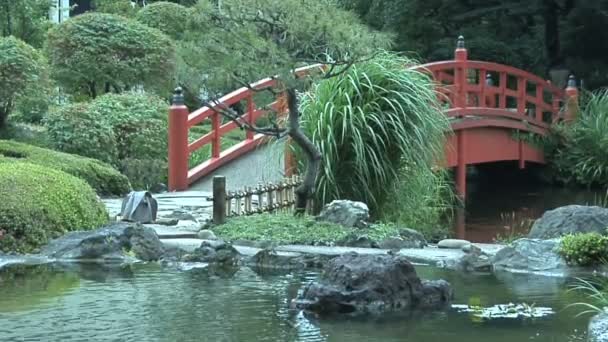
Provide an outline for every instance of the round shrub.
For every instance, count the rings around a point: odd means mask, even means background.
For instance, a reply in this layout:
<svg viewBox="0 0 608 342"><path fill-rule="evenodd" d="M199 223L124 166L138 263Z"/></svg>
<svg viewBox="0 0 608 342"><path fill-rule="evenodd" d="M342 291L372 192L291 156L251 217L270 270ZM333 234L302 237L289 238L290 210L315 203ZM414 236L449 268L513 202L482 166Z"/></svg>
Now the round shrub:
<svg viewBox="0 0 608 342"><path fill-rule="evenodd" d="M119 196L126 194L132 189L127 178L109 165L101 162L95 159L87 158L71 154L64 153L7 140L0 140L0 163L15 162L26 162L48 168L56 169L85 180L89 185L95 189L100 196L114 195Z"/></svg>
<svg viewBox="0 0 608 342"><path fill-rule="evenodd" d="M182 5L170 2L161 1L150 4L138 11L136 18L138 21L150 27L158 29L169 36L175 39L181 39L186 29L187 21L190 13L188 9Z"/></svg>
<svg viewBox="0 0 608 342"><path fill-rule="evenodd" d="M129 92L121 94L105 94L88 103L67 106L48 116L45 121L50 136L56 148L62 151L95 158L109 163L116 167L128 177L135 188L144 188L163 181L166 176L167 134L167 121L168 103L156 96L144 93ZM150 168L149 172L144 170Z"/></svg>
<svg viewBox="0 0 608 342"><path fill-rule="evenodd" d="M169 82L173 82L175 62L175 48L171 40L160 31L142 24L134 20L115 15L100 13L88 13L70 19L49 30L46 48L53 77L67 90L76 94L85 94L93 98L103 93L114 92L122 92L140 85L168 94Z"/></svg>
<svg viewBox="0 0 608 342"><path fill-rule="evenodd" d="M0 250L6 252L14 252L25 253L30 252L69 231L94 229L107 223L109 218L104 206L98 199L93 189L82 180L60 171L27 163L16 162L14 163L0 163L0 191L3 197L0 203L0 229L2 233L0 240Z"/></svg>
<svg viewBox="0 0 608 342"><path fill-rule="evenodd" d="M13 111L15 103L27 94L27 89L38 82L43 80L46 69L44 60L38 51L24 42L16 38L11 36L7 37L0 37L0 129L5 125L8 115ZM36 96L36 94L28 94L28 96Z"/></svg>
<svg viewBox="0 0 608 342"><path fill-rule="evenodd" d="M115 165L118 157L118 151L112 127L109 122L101 117L98 113L91 109L91 105L87 103L79 103L60 107L56 110L49 113L45 119L46 124L49 136L55 148L64 152L93 158L108 163Z"/></svg>
<svg viewBox="0 0 608 342"><path fill-rule="evenodd" d="M560 253L569 264L581 266L591 266L600 264L606 262L608 257L608 237L595 233L586 233L582 234L576 234L565 236L562 240L560 248Z"/></svg>

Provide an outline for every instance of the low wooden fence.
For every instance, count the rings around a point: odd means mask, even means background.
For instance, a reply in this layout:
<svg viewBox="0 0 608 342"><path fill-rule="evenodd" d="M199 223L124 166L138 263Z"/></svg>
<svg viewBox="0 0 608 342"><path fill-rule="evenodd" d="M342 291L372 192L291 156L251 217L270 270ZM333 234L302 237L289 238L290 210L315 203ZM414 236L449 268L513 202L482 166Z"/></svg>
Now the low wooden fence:
<svg viewBox="0 0 608 342"><path fill-rule="evenodd" d="M217 224L223 224L228 217L242 216L262 213L267 212L288 212L294 210L296 197L295 191L302 183L302 178L299 176L293 176L277 183L269 182L265 184L260 183L255 187L245 187L236 191L226 191L226 180L224 176L215 176L213 179L213 222ZM307 212L312 211L312 200L307 205Z"/></svg>

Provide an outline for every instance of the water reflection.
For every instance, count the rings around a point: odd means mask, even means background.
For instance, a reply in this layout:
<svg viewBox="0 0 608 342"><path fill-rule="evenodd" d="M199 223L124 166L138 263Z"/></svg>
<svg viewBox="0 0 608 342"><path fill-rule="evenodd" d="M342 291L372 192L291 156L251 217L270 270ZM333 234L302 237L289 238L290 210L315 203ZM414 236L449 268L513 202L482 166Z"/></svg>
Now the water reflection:
<svg viewBox="0 0 608 342"><path fill-rule="evenodd" d="M500 163L495 165L488 165L474 169L468 180L468 187L466 208L457 213L454 223L455 236L475 242L491 242L497 237L506 239L527 233L535 220L542 216L544 212L561 206L573 204L588 205L594 205L605 197L605 191L576 188L566 188L549 185L541 180L542 169L531 167L525 170L518 170L515 163Z"/></svg>
<svg viewBox="0 0 608 342"><path fill-rule="evenodd" d="M0 288L0 341L186 341L331 341L340 342L387 341L412 342L436 341L444 337L454 342L519 341L530 340L568 342L581 337L587 318L573 318L576 312L564 311L565 305L579 299L565 292L565 284L550 278L532 278L524 276L475 276L422 267L416 269L425 278L443 278L451 282L456 290L455 303L489 306L511 302L534 304L553 308L558 313L548 319L524 321L480 321L456 311L421 314L391 314L378 317L327 319L316 321L289 309L289 303L303 285L317 277L316 273L259 274L247 268L240 269L231 277L222 277L197 270L185 272L156 265L131 267L126 269L106 268L72 268L61 266L6 270L1 273L3 281ZM11 307L9 303L22 303L21 307Z"/></svg>

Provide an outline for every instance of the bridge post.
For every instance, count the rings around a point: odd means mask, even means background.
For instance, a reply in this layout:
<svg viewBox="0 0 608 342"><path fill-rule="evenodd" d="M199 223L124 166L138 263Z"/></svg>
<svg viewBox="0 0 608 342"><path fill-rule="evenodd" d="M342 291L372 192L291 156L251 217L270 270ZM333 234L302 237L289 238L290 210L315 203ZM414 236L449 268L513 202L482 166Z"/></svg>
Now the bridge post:
<svg viewBox="0 0 608 342"><path fill-rule="evenodd" d="M184 102L184 98L181 87L177 87L172 98L171 105L169 112L168 149L168 185L169 191L175 191L186 190L188 187L188 160L189 156L188 145L188 119L189 111Z"/></svg>
<svg viewBox="0 0 608 342"><path fill-rule="evenodd" d="M455 102L454 105L459 108L463 108L466 107L467 101L467 65L468 53L465 44L464 38L462 35L458 37L457 46L455 50L454 57L458 65L454 71L454 84L456 92L454 99Z"/></svg>
<svg viewBox="0 0 608 342"><path fill-rule="evenodd" d="M459 36L455 53L455 60L458 64L454 71L454 82L456 93L454 99L454 105L458 108L464 108L467 104L467 65L468 53L465 47L464 36ZM458 163L456 169L456 188L458 196L464 201L466 196L466 150L465 146L466 142L465 130L461 130L457 132L457 155Z"/></svg>
<svg viewBox="0 0 608 342"><path fill-rule="evenodd" d="M574 75L570 75L568 80L567 87L565 91L566 99L566 105L565 103L566 108L564 117L564 121L569 122L575 120L578 114L578 101L579 93Z"/></svg>

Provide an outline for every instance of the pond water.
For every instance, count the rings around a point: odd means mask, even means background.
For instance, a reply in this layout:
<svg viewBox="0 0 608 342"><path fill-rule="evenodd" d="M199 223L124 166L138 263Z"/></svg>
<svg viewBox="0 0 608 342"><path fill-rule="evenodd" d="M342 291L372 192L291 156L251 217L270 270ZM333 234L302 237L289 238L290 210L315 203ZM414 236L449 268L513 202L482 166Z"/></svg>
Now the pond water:
<svg viewBox="0 0 608 342"><path fill-rule="evenodd" d="M541 217L545 211L570 204L591 205L596 204L605 199L606 191L591 190L580 188L566 188L548 184L540 179L542 169L531 167L525 170L518 170L516 163L497 163L488 165L482 168L475 168L468 179L466 210L455 221L456 236L475 242L491 242L496 238L508 238L523 234L527 234L534 220Z"/></svg>
<svg viewBox="0 0 608 342"><path fill-rule="evenodd" d="M565 309L566 305L580 299L566 289L568 285L565 280L504 274L483 276L467 275L426 267L416 267L423 278L444 278L453 284L456 295L455 304L471 304L489 306L513 302L553 308L557 314L547 318L531 320L504 320L480 321L469 314L452 311L420 315L392 314L379 318L335 319L316 322L288 309L288 304L302 286L317 277L316 273L301 273L277 275L259 274L248 268L242 268L233 275L211 276L204 270L181 271L156 265L140 266L115 269L57 267L45 266L11 268L0 271L0 342L23 341L170 341L333 341L337 342L380 341L418 342L443 341L457 342L584 341L584 333L589 317L575 318L576 309Z"/></svg>

